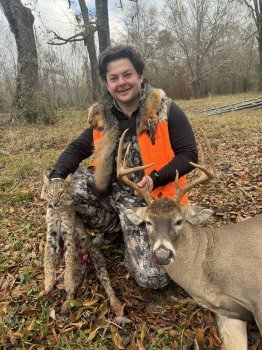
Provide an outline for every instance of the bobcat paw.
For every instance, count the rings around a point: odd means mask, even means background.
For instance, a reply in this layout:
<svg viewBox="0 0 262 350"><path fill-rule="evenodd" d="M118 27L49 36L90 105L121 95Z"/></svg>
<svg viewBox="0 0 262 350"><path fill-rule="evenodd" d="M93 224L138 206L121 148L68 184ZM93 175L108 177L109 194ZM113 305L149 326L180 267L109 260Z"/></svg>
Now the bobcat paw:
<svg viewBox="0 0 262 350"><path fill-rule="evenodd" d="M37 299L40 299L46 296L47 294L48 293L44 290L43 290L38 294Z"/></svg>
<svg viewBox="0 0 262 350"><path fill-rule="evenodd" d="M54 287L53 283L52 285L49 285L45 286L45 293L47 294L51 292L54 288Z"/></svg>
<svg viewBox="0 0 262 350"><path fill-rule="evenodd" d="M61 313L63 314L67 314L71 308L70 302L66 300L63 304L61 308Z"/></svg>

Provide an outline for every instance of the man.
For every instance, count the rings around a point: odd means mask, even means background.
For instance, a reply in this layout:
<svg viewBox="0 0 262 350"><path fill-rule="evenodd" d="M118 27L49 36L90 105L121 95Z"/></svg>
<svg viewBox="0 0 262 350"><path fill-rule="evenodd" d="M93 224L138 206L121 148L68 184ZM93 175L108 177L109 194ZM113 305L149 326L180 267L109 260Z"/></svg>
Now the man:
<svg viewBox="0 0 262 350"><path fill-rule="evenodd" d="M140 187L146 187L154 197L163 196L172 197L175 191L174 181L177 169L180 176L179 182L182 187L185 182L184 175L192 170L190 161L197 162L197 150L194 135L191 127L183 112L168 98L162 90L152 88L145 81L143 75L144 64L139 54L131 46L118 46L106 49L99 57L99 72L106 85L106 92L101 103L93 105L89 111L89 127L74 141L66 148L59 158L49 176L51 178L61 177L66 178L69 173L74 173L73 182L76 194L75 207L87 227L93 229L99 229L107 240L122 232L125 246L125 264L128 271L140 286L150 288L162 288L168 284L169 279L162 268L154 265L146 231L144 226L135 226L128 219L120 208L145 205L144 200L128 188L116 180L115 171L115 158L118 141L124 130L129 129L126 137L127 141L124 146L125 149L128 142L132 143L127 163L129 167L155 162L153 166L141 172L132 174L128 177ZM95 148L97 154L96 164L92 163L90 167L79 167L80 162L90 156ZM188 204L185 196L180 204Z"/></svg>

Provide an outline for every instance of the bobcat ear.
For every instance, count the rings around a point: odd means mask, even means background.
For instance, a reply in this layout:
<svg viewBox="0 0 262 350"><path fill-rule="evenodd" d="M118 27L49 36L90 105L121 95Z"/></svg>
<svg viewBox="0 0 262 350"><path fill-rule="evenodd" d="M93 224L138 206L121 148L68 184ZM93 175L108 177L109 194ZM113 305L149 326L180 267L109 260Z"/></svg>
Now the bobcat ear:
<svg viewBox="0 0 262 350"><path fill-rule="evenodd" d="M72 182L72 176L73 178L72 174L69 174L64 181L65 184L69 186Z"/></svg>
<svg viewBox="0 0 262 350"><path fill-rule="evenodd" d="M43 175L43 182L45 186L48 186L50 182L49 178L48 177L45 172Z"/></svg>

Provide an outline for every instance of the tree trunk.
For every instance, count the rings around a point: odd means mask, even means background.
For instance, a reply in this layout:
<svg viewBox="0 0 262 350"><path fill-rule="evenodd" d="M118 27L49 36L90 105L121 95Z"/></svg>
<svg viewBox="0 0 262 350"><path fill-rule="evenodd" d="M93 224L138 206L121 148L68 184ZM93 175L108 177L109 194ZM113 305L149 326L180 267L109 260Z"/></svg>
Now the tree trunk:
<svg viewBox="0 0 262 350"><path fill-rule="evenodd" d="M100 53L105 50L109 45L110 47L110 36L109 27L108 6L108 1L102 0L96 0L95 3L96 3L97 23L97 27L99 42L99 51Z"/></svg>
<svg viewBox="0 0 262 350"><path fill-rule="evenodd" d="M253 0L253 7L247 0L243 0L251 12L252 15L257 28L258 52L259 50L259 72L258 87L259 91L262 91L262 0Z"/></svg>
<svg viewBox="0 0 262 350"><path fill-rule="evenodd" d="M259 57L259 74L258 87L259 91L262 91L262 0L253 0L254 8L253 7L254 14L253 18L254 17L257 28L258 33L257 34L258 45Z"/></svg>
<svg viewBox="0 0 262 350"><path fill-rule="evenodd" d="M36 44L35 40L33 27L34 19L30 9L22 5L21 0L0 0L0 4L2 5L5 15L9 23L11 30L15 37L18 57L17 62L18 69L17 76L17 81L16 94L13 106L14 106L13 117L20 119L22 118L31 123L37 122L38 116L38 101L37 97L38 87L38 65Z"/></svg>
<svg viewBox="0 0 262 350"><path fill-rule="evenodd" d="M85 42L87 47L90 63L91 72L91 76L93 91L93 95L94 99L97 99L100 89L100 81L98 72L97 61L96 50L95 46L94 33L95 31L89 21L88 9L86 5L85 0L78 0L80 5L81 13L83 18L85 30Z"/></svg>
<svg viewBox="0 0 262 350"><path fill-rule="evenodd" d="M262 92L262 27L261 29L261 33L259 33L258 38L257 37L258 41L259 57L260 61L259 62L259 78L258 87L260 92Z"/></svg>

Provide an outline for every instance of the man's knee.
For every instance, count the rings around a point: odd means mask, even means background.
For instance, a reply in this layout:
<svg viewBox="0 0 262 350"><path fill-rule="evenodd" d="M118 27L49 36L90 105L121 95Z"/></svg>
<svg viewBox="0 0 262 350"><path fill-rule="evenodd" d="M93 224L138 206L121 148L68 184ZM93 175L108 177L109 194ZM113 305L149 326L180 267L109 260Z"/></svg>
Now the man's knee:
<svg viewBox="0 0 262 350"><path fill-rule="evenodd" d="M151 273L145 270L146 271L140 272L142 271L134 271L130 272L130 273L137 283L140 286L144 288L155 289L160 289L165 287L170 283L170 279L168 275L165 272L161 271L157 271L153 273Z"/></svg>

